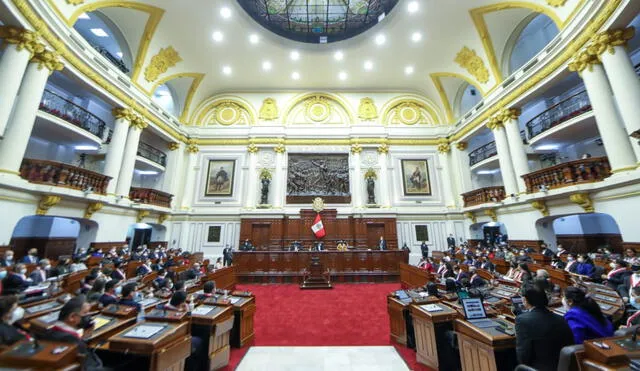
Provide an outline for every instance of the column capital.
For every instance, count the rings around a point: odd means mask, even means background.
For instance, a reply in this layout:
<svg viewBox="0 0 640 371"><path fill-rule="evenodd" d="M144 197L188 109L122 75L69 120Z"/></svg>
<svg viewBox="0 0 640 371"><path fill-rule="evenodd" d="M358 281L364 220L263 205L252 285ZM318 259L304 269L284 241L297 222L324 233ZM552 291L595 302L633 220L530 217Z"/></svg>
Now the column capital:
<svg viewBox="0 0 640 371"><path fill-rule="evenodd" d="M61 197L60 196L52 195L42 195L40 200L36 211L36 215L46 215L50 208L56 205L61 201Z"/></svg>
<svg viewBox="0 0 640 371"><path fill-rule="evenodd" d="M91 219L92 215L97 212L101 210L104 206L104 204L100 202L92 202L87 205L87 206L85 210L84 217L86 219Z"/></svg>
<svg viewBox="0 0 640 371"><path fill-rule="evenodd" d="M588 53L593 56L597 56L600 60L605 51L613 55L615 52L614 46L626 46L629 40L631 40L635 35L635 27L626 27L628 28L620 29L608 30L597 34L592 37L589 45L587 48Z"/></svg>
<svg viewBox="0 0 640 371"><path fill-rule="evenodd" d="M519 108L506 108L500 112L500 118L503 124L509 123L510 121L517 120L521 114L521 109Z"/></svg>
<svg viewBox="0 0 640 371"><path fill-rule="evenodd" d="M486 125L490 130L497 130L503 127L503 124L502 119L500 114L494 116L489 119Z"/></svg>
<svg viewBox="0 0 640 371"><path fill-rule="evenodd" d="M451 148L449 141L445 138L441 138L438 140L438 144L437 148L438 152L442 154L446 154L450 152Z"/></svg>
<svg viewBox="0 0 640 371"><path fill-rule="evenodd" d="M169 142L167 146L170 151L174 151L179 149L180 147L180 143L178 142Z"/></svg>
<svg viewBox="0 0 640 371"><path fill-rule="evenodd" d="M29 51L32 56L45 51L45 46L40 42L40 38L38 33L18 27L7 25L0 26L0 39L4 40L6 43L16 45L17 50L21 50L25 49Z"/></svg>
<svg viewBox="0 0 640 371"><path fill-rule="evenodd" d="M351 145L350 152L353 154L360 154L363 150L362 146L360 144L356 143Z"/></svg>
<svg viewBox="0 0 640 371"><path fill-rule="evenodd" d="M377 152L380 154L388 154L389 150L389 145L385 143L383 143L377 148Z"/></svg>
<svg viewBox="0 0 640 371"><path fill-rule="evenodd" d="M259 147L255 144L254 143L250 143L247 147L247 152L253 154L259 152Z"/></svg>
<svg viewBox="0 0 640 371"><path fill-rule="evenodd" d="M596 64L600 64L601 63L597 56L592 55L586 50L582 50L575 55L572 62L568 64L569 71L581 73L583 71L587 69L592 72L592 66Z"/></svg>
<svg viewBox="0 0 640 371"><path fill-rule="evenodd" d="M455 146L459 151L463 151L467 149L468 147L468 143L464 141L459 141L461 142L457 142Z"/></svg>
<svg viewBox="0 0 640 371"><path fill-rule="evenodd" d="M135 113L133 118L130 122L130 126L135 128L138 129L143 130L148 127L148 124L143 117Z"/></svg>
<svg viewBox="0 0 640 371"><path fill-rule="evenodd" d="M196 140L190 139L189 139L186 144L186 146L185 151L190 154L195 154L199 152L199 147L195 141Z"/></svg>
<svg viewBox="0 0 640 371"><path fill-rule="evenodd" d="M286 152L286 146L282 143L281 143L274 147L274 150L276 153L283 154Z"/></svg>
<svg viewBox="0 0 640 371"><path fill-rule="evenodd" d="M131 109L129 108L117 107L112 109L112 115L113 115L115 119L124 119L130 122L131 122L135 119L136 113Z"/></svg>
<svg viewBox="0 0 640 371"><path fill-rule="evenodd" d="M31 62L38 64L38 69L41 70L44 68L48 69L51 73L55 71L60 71L64 69L64 63L60 62L59 53L47 50L37 53L31 58Z"/></svg>

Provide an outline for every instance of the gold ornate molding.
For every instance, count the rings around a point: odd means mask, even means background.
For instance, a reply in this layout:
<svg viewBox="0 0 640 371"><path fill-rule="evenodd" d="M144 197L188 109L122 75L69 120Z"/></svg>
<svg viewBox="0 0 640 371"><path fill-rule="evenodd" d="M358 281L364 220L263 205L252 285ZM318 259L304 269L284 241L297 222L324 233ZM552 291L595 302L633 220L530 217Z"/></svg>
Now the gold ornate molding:
<svg viewBox="0 0 640 371"><path fill-rule="evenodd" d="M546 0L547 4L554 7L559 7L564 6L567 0Z"/></svg>
<svg viewBox="0 0 640 371"><path fill-rule="evenodd" d="M40 41L39 35L35 32L30 31L14 26L5 25L0 27L0 39L4 40L6 43L16 45L17 50L28 50L31 54L32 58L37 53L45 52L45 46Z"/></svg>
<svg viewBox="0 0 640 371"><path fill-rule="evenodd" d="M377 175L374 169L373 168L369 168L364 175L364 179L377 179Z"/></svg>
<svg viewBox="0 0 640 371"><path fill-rule="evenodd" d="M487 209L485 210L484 211L484 215L489 216L493 222L497 222L497 217L496 210L494 209Z"/></svg>
<svg viewBox="0 0 640 371"><path fill-rule="evenodd" d="M189 139L186 144L185 151L190 154L197 154L199 151L199 147L197 143L193 139Z"/></svg>
<svg viewBox="0 0 640 371"><path fill-rule="evenodd" d="M243 108L239 105L234 102L226 100L228 101L223 101L216 105L214 109L214 115L216 122L222 125L227 126L242 123L242 114Z"/></svg>
<svg viewBox="0 0 640 371"><path fill-rule="evenodd" d="M39 53L35 53L31 60L32 63L38 63L38 69L41 70L44 68L48 69L51 74L55 71L60 71L64 69L64 64L60 61L60 57L58 53L51 51L45 50Z"/></svg>
<svg viewBox="0 0 640 371"><path fill-rule="evenodd" d="M279 117L279 113L276 101L274 98L265 98L259 111L259 119L268 121L277 119Z"/></svg>
<svg viewBox="0 0 640 371"><path fill-rule="evenodd" d="M468 147L468 142L462 141L456 143L456 148L461 151L463 151L467 149Z"/></svg>
<svg viewBox="0 0 640 371"><path fill-rule="evenodd" d="M408 102L404 102L396 106L395 109L394 120L406 125L413 125L419 123L422 119L421 106L414 102L410 101Z"/></svg>
<svg viewBox="0 0 640 371"><path fill-rule="evenodd" d="M60 196L50 195L42 195L42 196L38 204L36 212L36 215L46 215L48 212L50 208L56 205L61 201L61 197Z"/></svg>
<svg viewBox="0 0 640 371"><path fill-rule="evenodd" d="M170 151L174 151L179 149L180 147L180 143L176 142L169 142L168 144L168 148Z"/></svg>
<svg viewBox="0 0 640 371"><path fill-rule="evenodd" d="M508 123L512 121L517 122L517 121L521 114L521 109L519 108L507 108L500 112L499 117L503 124L504 124Z"/></svg>
<svg viewBox="0 0 640 371"><path fill-rule="evenodd" d="M162 213L158 215L158 224L162 224L169 218L169 214L166 214Z"/></svg>
<svg viewBox="0 0 640 371"><path fill-rule="evenodd" d="M497 115L490 118L486 125L490 130L497 130L503 127L503 123L500 114Z"/></svg>
<svg viewBox="0 0 640 371"><path fill-rule="evenodd" d="M484 61L477 55L475 51L465 46L456 56L454 61L469 72L478 81L483 84L489 82L489 72L485 65Z"/></svg>
<svg viewBox="0 0 640 371"><path fill-rule="evenodd" d="M135 119L137 115L132 109L128 108L117 107L117 108L112 109L112 115L113 115L115 119L124 119L130 122L134 120L136 120Z"/></svg>
<svg viewBox="0 0 640 371"><path fill-rule="evenodd" d="M595 35L591 38L591 42L586 51L591 55L596 56L601 60L602 55L606 52L614 55L616 46L626 46L629 40L633 39L635 35L635 27L630 27L623 29L609 30Z"/></svg>
<svg viewBox="0 0 640 371"><path fill-rule="evenodd" d="M366 121L372 121L378 118L378 111L376 106L372 98L366 97L361 99L358 109L358 116L361 120Z"/></svg>
<svg viewBox="0 0 640 371"><path fill-rule="evenodd" d="M171 46L161 49L156 55L152 57L149 65L145 70L145 81L152 82L158 79L159 75L163 74L170 68L175 66L178 62L182 61L182 59L176 50Z"/></svg>
<svg viewBox="0 0 640 371"><path fill-rule="evenodd" d="M476 223L477 222L477 218L473 212L465 212L464 215L466 218L470 219L472 223Z"/></svg>
<svg viewBox="0 0 640 371"><path fill-rule="evenodd" d="M585 212L590 213L594 212L595 210L593 203L588 193L579 193L573 194L569 196L570 201L582 207Z"/></svg>
<svg viewBox="0 0 640 371"><path fill-rule="evenodd" d="M130 127L133 127L140 130L143 130L148 127L148 124L142 116L135 114L130 122Z"/></svg>
<svg viewBox="0 0 640 371"><path fill-rule="evenodd" d="M274 151L277 153L282 154L286 152L286 146L282 143L281 143L274 147Z"/></svg>
<svg viewBox="0 0 640 371"><path fill-rule="evenodd" d="M437 149L439 153L444 154L450 152L451 148L449 141L445 138L441 138L438 140L438 144Z"/></svg>
<svg viewBox="0 0 640 371"><path fill-rule="evenodd" d="M75 6L79 5L84 4L85 0L66 0L67 3L71 5L77 5Z"/></svg>
<svg viewBox="0 0 640 371"><path fill-rule="evenodd" d="M350 152L353 154L360 154L363 150L362 146L360 144L356 143L351 145Z"/></svg>
<svg viewBox="0 0 640 371"><path fill-rule="evenodd" d="M327 120L330 116L332 112L332 108L331 105L326 97L318 95L312 96L306 99L304 103L305 109L305 117L309 120L313 122L321 122Z"/></svg>
<svg viewBox="0 0 640 371"><path fill-rule="evenodd" d="M384 143L377 148L377 152L380 154L388 154L390 149L388 144Z"/></svg>
<svg viewBox="0 0 640 371"><path fill-rule="evenodd" d="M546 217L550 215L549 211L545 202L546 201L540 200L535 200L537 201L532 201L530 205L535 209L541 212L542 215Z"/></svg>
<svg viewBox="0 0 640 371"><path fill-rule="evenodd" d="M103 208L104 204L100 202L93 202L88 204L85 210L84 217L86 219L91 219L94 213L98 212L99 211Z"/></svg>
<svg viewBox="0 0 640 371"><path fill-rule="evenodd" d="M598 56L590 54L587 50L582 50L574 56L573 61L569 63L568 67L570 71L580 73L587 69L592 72L593 68L593 65L601 63Z"/></svg>
<svg viewBox="0 0 640 371"><path fill-rule="evenodd" d="M253 143L250 143L247 147L247 152L250 153L254 154L259 152L259 147Z"/></svg>
<svg viewBox="0 0 640 371"><path fill-rule="evenodd" d="M147 218L150 214L150 211L146 210L139 210L137 214L136 219L137 223L141 223L146 216Z"/></svg>

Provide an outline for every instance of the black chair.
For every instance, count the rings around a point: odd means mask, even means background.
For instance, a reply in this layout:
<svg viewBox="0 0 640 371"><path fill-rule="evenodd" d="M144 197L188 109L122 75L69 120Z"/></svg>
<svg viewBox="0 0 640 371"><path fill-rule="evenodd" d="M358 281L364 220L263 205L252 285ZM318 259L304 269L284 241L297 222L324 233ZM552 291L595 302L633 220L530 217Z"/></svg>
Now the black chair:
<svg viewBox="0 0 640 371"><path fill-rule="evenodd" d="M557 370L560 371L577 371L580 369L576 355L576 353L584 351L584 344L574 345L566 346L561 349Z"/></svg>

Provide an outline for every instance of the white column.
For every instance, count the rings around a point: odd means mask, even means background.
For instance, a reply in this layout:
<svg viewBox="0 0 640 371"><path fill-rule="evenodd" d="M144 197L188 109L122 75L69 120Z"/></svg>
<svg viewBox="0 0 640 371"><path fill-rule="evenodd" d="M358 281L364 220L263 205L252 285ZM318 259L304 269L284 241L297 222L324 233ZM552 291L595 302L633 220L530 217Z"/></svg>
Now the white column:
<svg viewBox="0 0 640 371"><path fill-rule="evenodd" d="M199 147L192 141L187 144L185 151L188 157L187 161L186 176L185 184L183 189L182 200L182 210L190 210L193 203L194 191L196 175L198 171L197 167L196 169Z"/></svg>
<svg viewBox="0 0 640 371"><path fill-rule="evenodd" d="M4 53L0 59L0 85L3 89L0 93L0 137L4 136L3 135L9 119L23 78L30 59L37 53L44 51L44 46L38 42L38 38L36 34L30 31L11 26L0 26L0 39L3 39L6 45Z"/></svg>
<svg viewBox="0 0 640 371"><path fill-rule="evenodd" d="M446 208L455 208L456 206L454 195L454 184L455 180L452 177L450 155L451 148L449 142L443 138L438 146L438 159L442 188L443 201Z"/></svg>
<svg viewBox="0 0 640 371"><path fill-rule="evenodd" d="M452 150L452 158L453 168L458 170L459 176L459 193L457 198L461 199L460 193L461 194L472 190L472 184L470 167L469 162L469 158L466 150L468 145L466 142L459 142L455 144L456 150Z"/></svg>
<svg viewBox="0 0 640 371"><path fill-rule="evenodd" d="M275 168L275 173L273 178L275 179L275 183L273 186L273 200L274 208L280 208L284 207L285 203L285 197L286 191L285 187L286 181L286 173L285 158L286 148L282 143L274 148L275 153L276 151Z"/></svg>
<svg viewBox="0 0 640 371"><path fill-rule="evenodd" d="M250 144L247 149L248 155L248 164L247 183L245 199L245 208L250 209L255 209L257 201L256 199L257 185L258 180L257 167L257 155L259 148L254 144Z"/></svg>
<svg viewBox="0 0 640 371"><path fill-rule="evenodd" d="M14 111L6 128L4 137L0 145L0 172L19 176L19 171L35 121L38 108L50 71L60 70L64 67L58 60L57 54L47 51L34 55L28 66L19 91L19 97L16 101Z"/></svg>
<svg viewBox="0 0 640 371"><path fill-rule="evenodd" d="M605 69L627 133L630 136L634 132L636 136L640 135L640 80L629 57L626 47L627 41L632 39L635 33L633 27L622 30L610 30L595 36L592 40L592 44L589 46L588 51L591 55L597 56L602 62ZM639 138L630 139L637 158L640 159L640 145L637 144Z"/></svg>
<svg viewBox="0 0 640 371"><path fill-rule="evenodd" d="M142 131L147 125L141 117L136 117L131 123L129 128L123 156L122 164L119 172L116 190L116 194L120 196L128 197L131 186L139 142Z"/></svg>
<svg viewBox="0 0 640 371"><path fill-rule="evenodd" d="M526 185L522 176L529 173L529 169L527 156L520 133L518 118L521 110L512 108L503 111L502 115L503 123L506 133L510 153L515 175L516 182L518 187L519 193L526 193Z"/></svg>
<svg viewBox="0 0 640 371"><path fill-rule="evenodd" d="M510 153L506 133L501 120L499 117L493 117L487 125L492 130L494 135L499 162L504 187L507 195L518 193L518 189Z"/></svg>
<svg viewBox="0 0 640 371"><path fill-rule="evenodd" d="M353 208L361 208L362 204L361 196L362 192L362 179L361 160L360 155L362 151L362 147L357 144L351 145L351 158L353 162L354 168L354 176L352 177L353 187L352 204Z"/></svg>
<svg viewBox="0 0 640 371"><path fill-rule="evenodd" d="M377 184L379 188L379 202L383 208L387 208L391 206L390 197L388 171L388 164L387 162L389 149L387 145L383 145L378 148L378 153L379 175Z"/></svg>
<svg viewBox="0 0 640 371"><path fill-rule="evenodd" d="M126 146L127 136L131 122L136 116L131 109L115 108L112 113L116 119L113 132L106 156L103 174L112 178L109 183L107 189L107 194L114 194L118 183L119 175L123 160L123 157Z"/></svg>
<svg viewBox="0 0 640 371"><path fill-rule="evenodd" d="M167 165L164 176L162 190L173 195L172 204L174 208L178 205L178 196L180 182L183 178L184 163L184 146L179 142L171 142L168 146L169 151L167 161Z"/></svg>
<svg viewBox="0 0 640 371"><path fill-rule="evenodd" d="M636 157L631 146L627 133L617 109L604 69L597 58L584 51L579 53L574 62L569 65L570 70L578 71L583 79L587 93L590 99L600 135L603 142L612 171L619 172L636 169Z"/></svg>

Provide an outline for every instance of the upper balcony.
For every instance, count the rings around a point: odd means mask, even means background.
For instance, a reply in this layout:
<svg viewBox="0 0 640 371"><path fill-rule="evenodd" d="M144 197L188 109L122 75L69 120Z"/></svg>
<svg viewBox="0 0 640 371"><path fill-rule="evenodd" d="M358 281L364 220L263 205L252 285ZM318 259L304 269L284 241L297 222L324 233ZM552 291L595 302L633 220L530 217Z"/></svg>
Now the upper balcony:
<svg viewBox="0 0 640 371"><path fill-rule="evenodd" d="M472 170L482 167L492 167L492 165L497 165L498 158L497 157L497 150L496 146L495 141L492 141L474 150L469 153L469 164ZM523 141L523 144L527 144L527 141L524 130L520 132L520 134Z"/></svg>
<svg viewBox="0 0 640 371"><path fill-rule="evenodd" d="M523 176L527 189L527 193L532 193L571 186L577 184L598 182L603 180L611 175L611 169L607 157L595 157L566 162L529 173Z"/></svg>
<svg viewBox="0 0 640 371"><path fill-rule="evenodd" d="M162 168L166 167L166 154L160 150L144 142L140 142L138 147L137 156L150 161L158 165L162 166Z"/></svg>
<svg viewBox="0 0 640 371"><path fill-rule="evenodd" d="M107 187L111 177L79 167L54 161L24 158L20 170L20 176L31 183L42 184L68 188L105 195Z"/></svg>
<svg viewBox="0 0 640 371"><path fill-rule="evenodd" d="M173 195L160 191L154 189L146 188L131 187L129 195L130 200L144 204L153 205L168 208L170 209Z"/></svg>
<svg viewBox="0 0 640 371"><path fill-rule="evenodd" d="M493 187L487 187L478 189L465 193L461 195L464 201L464 207L469 207L491 202L499 202L505 199L506 195L505 190L503 186L497 186Z"/></svg>

